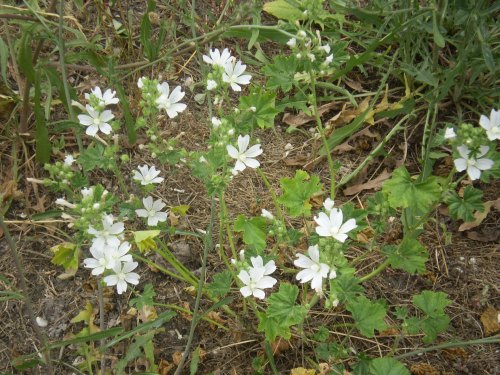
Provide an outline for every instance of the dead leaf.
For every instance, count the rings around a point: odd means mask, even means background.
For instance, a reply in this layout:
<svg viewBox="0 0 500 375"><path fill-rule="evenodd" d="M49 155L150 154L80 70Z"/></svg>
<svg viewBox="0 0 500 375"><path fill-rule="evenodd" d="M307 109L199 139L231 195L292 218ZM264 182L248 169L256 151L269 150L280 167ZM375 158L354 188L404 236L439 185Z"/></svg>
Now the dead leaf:
<svg viewBox="0 0 500 375"><path fill-rule="evenodd" d="M496 309L489 305L483 313L480 318L484 328L485 335L488 336L494 334L500 330L500 326L499 319L500 313Z"/></svg>
<svg viewBox="0 0 500 375"><path fill-rule="evenodd" d="M270 343L272 351L274 355L279 355L285 351L291 348L291 346L290 341L280 338L277 340L273 341Z"/></svg>
<svg viewBox="0 0 500 375"><path fill-rule="evenodd" d="M453 361L458 359L461 360L466 360L468 359L468 355L464 348L449 348L441 351L441 353L446 360Z"/></svg>
<svg viewBox="0 0 500 375"><path fill-rule="evenodd" d="M391 177L391 173L384 169L378 176L371 180L365 183L351 186L343 190L344 195L351 196L349 195L354 195L364 190L377 189L381 187L383 182Z"/></svg>
<svg viewBox="0 0 500 375"><path fill-rule="evenodd" d="M177 366L180 362L182 358L182 352L178 351L177 351L173 353L172 356L173 363Z"/></svg>
<svg viewBox="0 0 500 375"><path fill-rule="evenodd" d="M412 375L440 375L440 371L439 371L429 364L425 363L418 363L413 365L412 365L410 369Z"/></svg>
<svg viewBox="0 0 500 375"><path fill-rule="evenodd" d="M23 193L17 189L17 185L16 181L12 180L7 180L0 185L0 203L6 202L6 201L10 199L15 200L21 198L23 195Z"/></svg>
<svg viewBox="0 0 500 375"><path fill-rule="evenodd" d="M289 113L285 113L282 121L288 125L293 127L297 127L315 121L314 116L310 116L301 111L298 115L293 115ZM318 112L319 116L320 116L336 107L340 104L337 102L331 102L318 107Z"/></svg>
<svg viewBox="0 0 500 375"><path fill-rule="evenodd" d="M319 366L319 375L329 375L330 373L330 365L327 363L319 363L318 368ZM350 374L345 371L344 370L344 375Z"/></svg>
<svg viewBox="0 0 500 375"><path fill-rule="evenodd" d="M138 316L139 320L143 322L148 322L154 320L158 317L157 312L155 308L151 306L146 305L141 308L141 309Z"/></svg>
<svg viewBox="0 0 500 375"><path fill-rule="evenodd" d="M391 327L387 329L381 332L380 331L380 336L385 337L396 336L400 334L400 333L396 328L392 327Z"/></svg>
<svg viewBox="0 0 500 375"><path fill-rule="evenodd" d="M360 92L364 91L363 87L362 87L361 83L352 80L346 79L344 77L344 81L346 85L352 89Z"/></svg>
<svg viewBox="0 0 500 375"><path fill-rule="evenodd" d="M474 231L468 231L466 234L467 238L468 238L475 241L484 242L497 242L500 236L500 230L496 229L491 231L489 230L480 232Z"/></svg>
<svg viewBox="0 0 500 375"><path fill-rule="evenodd" d="M226 320L222 319L224 318L221 318L219 313L214 311L210 311L207 315L207 319L208 318L216 322L221 324L222 325L226 323Z"/></svg>
<svg viewBox="0 0 500 375"><path fill-rule="evenodd" d="M475 220L470 222L466 222L460 225L458 231L466 231L476 227L480 225L482 222L487 216L491 209L492 208L497 209L495 210L500 210L500 198L498 199L493 201L489 201L484 203L484 211L482 212L477 212L474 214Z"/></svg>
<svg viewBox="0 0 500 375"><path fill-rule="evenodd" d="M306 369L302 367L298 367L300 368L295 368L291 370L291 375L314 375L316 371L313 369Z"/></svg>
<svg viewBox="0 0 500 375"><path fill-rule="evenodd" d="M159 364L158 367L159 374L164 375L168 375L169 372L173 369L174 365L174 364L167 361L163 359L161 359Z"/></svg>
<svg viewBox="0 0 500 375"><path fill-rule="evenodd" d="M176 215L172 212L170 212L168 216L169 218L170 224L172 227L176 227L179 223L179 221L180 215Z"/></svg>

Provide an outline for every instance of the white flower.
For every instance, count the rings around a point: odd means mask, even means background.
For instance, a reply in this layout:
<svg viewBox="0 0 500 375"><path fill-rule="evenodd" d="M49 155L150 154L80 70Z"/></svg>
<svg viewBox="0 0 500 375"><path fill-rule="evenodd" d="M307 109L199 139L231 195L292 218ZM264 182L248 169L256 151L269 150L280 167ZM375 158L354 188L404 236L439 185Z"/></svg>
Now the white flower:
<svg viewBox="0 0 500 375"><path fill-rule="evenodd" d="M240 290L241 294L245 297L252 295L257 298L261 299L265 299L265 293L263 289L271 288L275 285L277 281L275 278L265 275L266 270L265 267L258 267L256 268L252 267L247 271L243 270L238 274L238 278L243 282L244 286Z"/></svg>
<svg viewBox="0 0 500 375"><path fill-rule="evenodd" d="M323 202L323 206L326 212L330 213L334 206L334 201L332 199L328 198Z"/></svg>
<svg viewBox="0 0 500 375"><path fill-rule="evenodd" d="M286 44L291 48L294 48L296 46L297 42L296 38L291 38L291 40L290 38Z"/></svg>
<svg viewBox="0 0 500 375"><path fill-rule="evenodd" d="M245 85L250 83L251 75L243 74L247 66L241 63L243 62L239 61L235 64L229 63L224 66L224 72L222 76L223 81L230 84L231 88L235 91L241 91L241 87L238 85Z"/></svg>
<svg viewBox="0 0 500 375"><path fill-rule="evenodd" d="M154 183L160 183L165 179L161 177L157 177L161 172L156 170L155 165L150 168L146 165L138 166L138 172L136 169L134 172L133 179L139 181L143 186L148 185Z"/></svg>
<svg viewBox="0 0 500 375"><path fill-rule="evenodd" d="M330 54L325 60L324 64L326 65L330 65L328 64L332 63L334 55L333 57L333 54Z"/></svg>
<svg viewBox="0 0 500 375"><path fill-rule="evenodd" d="M72 164L73 164L75 160L73 156L71 155L66 155L64 159L64 164L67 166L72 166Z"/></svg>
<svg viewBox="0 0 500 375"><path fill-rule="evenodd" d="M275 261L271 260L264 265L263 263L263 259L260 255L256 257L252 257L250 258L253 268L263 268L264 270L264 275L266 276L272 274L276 269ZM243 253L242 260L243 261L245 260L244 255Z"/></svg>
<svg viewBox="0 0 500 375"><path fill-rule="evenodd" d="M147 218L147 224L150 226L157 226L158 222L162 222L166 221L168 216L166 212L162 212L160 211L167 205L160 199L153 201L153 197L149 196L143 199L143 204L146 209L137 209L136 212L137 216Z"/></svg>
<svg viewBox="0 0 500 375"><path fill-rule="evenodd" d="M453 128L446 128L444 136L445 139L451 139L456 137L456 134Z"/></svg>
<svg viewBox="0 0 500 375"><path fill-rule="evenodd" d="M170 93L169 86L167 82L163 82L157 86L158 91L160 92L160 96L156 99L156 103L159 109L163 109L166 111L169 118L175 118L178 114L186 109L187 105L182 103L177 103L185 96L185 92L182 92L180 86L178 86Z"/></svg>
<svg viewBox="0 0 500 375"><path fill-rule="evenodd" d="M126 291L128 286L127 283L138 285L140 276L136 272L131 272L138 266L138 262L127 262L122 264L118 263L112 268L115 274L107 276L103 279L107 286L112 286L116 285L118 294L121 294Z"/></svg>
<svg viewBox="0 0 500 375"><path fill-rule="evenodd" d="M343 243L348 238L347 233L357 227L354 219L350 219L343 224L343 214L341 210L337 208L333 208L330 212L329 216L321 211L318 215L318 217L314 217L314 219L318 225L315 230L318 235L325 237L332 237L339 241Z"/></svg>
<svg viewBox="0 0 500 375"><path fill-rule="evenodd" d="M311 62L314 62L316 58L314 54L310 53L307 54L307 55Z"/></svg>
<svg viewBox="0 0 500 375"><path fill-rule="evenodd" d="M259 161L254 158L258 156L263 152L259 144L253 145L252 147L248 148L250 137L249 135L241 136L241 134L238 138L238 145L239 151L234 146L230 145L226 146L228 153L231 158L236 159L236 163L233 169L234 173L235 172L243 171L246 167L254 168L258 168L260 165Z"/></svg>
<svg viewBox="0 0 500 375"><path fill-rule="evenodd" d="M109 257L106 253L106 246L98 246L94 242L90 248L90 252L93 258L88 258L84 259L84 267L92 269L91 274L95 276L102 274L107 269L112 269L115 264L115 261Z"/></svg>
<svg viewBox="0 0 500 375"><path fill-rule="evenodd" d="M116 91L112 91L111 89L107 89L103 94L100 88L100 87L97 86L93 89L91 89L91 94L92 94L97 98L99 99L99 105L103 107L109 105L113 104L117 104L119 101L119 99L115 97L116 93ZM85 94L85 99L88 100L90 99L90 94L86 93Z"/></svg>
<svg viewBox="0 0 500 375"><path fill-rule="evenodd" d="M94 190L94 188L92 187L88 188L83 188L81 191L81 192L83 199L84 199L90 196L93 196Z"/></svg>
<svg viewBox="0 0 500 375"><path fill-rule="evenodd" d="M63 198L57 198L55 202L55 204L59 205L73 209L77 206L69 202Z"/></svg>
<svg viewBox="0 0 500 375"><path fill-rule="evenodd" d="M38 326L43 328L47 326L48 324L47 320L42 317L38 316L36 318L36 322Z"/></svg>
<svg viewBox="0 0 500 375"><path fill-rule="evenodd" d="M330 53L331 48L330 47L328 44L326 44L317 48L319 49L317 50L324 51L326 54Z"/></svg>
<svg viewBox="0 0 500 375"><path fill-rule="evenodd" d="M303 283L311 281L311 286L318 294L322 295L322 288L323 278L328 278L330 272L330 278L332 279L336 277L336 273L333 269L331 272L329 265L320 262L320 257L318 244L308 248L308 256L301 254L297 254L297 258L294 262L294 265L303 269L296 275L296 279Z"/></svg>
<svg viewBox="0 0 500 375"><path fill-rule="evenodd" d="M305 31L301 30L297 33L297 36L300 38L305 38L307 35Z"/></svg>
<svg viewBox="0 0 500 375"><path fill-rule="evenodd" d="M474 157L470 157L471 152L466 145L462 145L456 148L462 158L455 159L454 163L457 170L459 172L466 170L471 180L475 180L480 178L481 172L483 170L487 170L492 168L494 163L491 159L481 158L483 156L489 151L489 146L480 146L478 154Z"/></svg>
<svg viewBox="0 0 500 375"><path fill-rule="evenodd" d="M100 131L105 134L110 134L112 130L111 124L107 123L115 117L110 110L106 110L102 112L98 112L91 106L87 104L86 109L89 115L83 114L78 115L79 123L87 127L86 131L86 135L95 136L99 130Z"/></svg>
<svg viewBox="0 0 500 375"><path fill-rule="evenodd" d="M227 48L226 48L222 51L222 55L219 50L220 49L212 49L208 52L210 56L204 55L202 57L204 62L211 65L215 65L217 66L224 67L227 65L226 64L230 63L233 58Z"/></svg>
<svg viewBox="0 0 500 375"><path fill-rule="evenodd" d="M137 85L141 90L143 87L143 79L147 78L146 77L142 77L138 79Z"/></svg>
<svg viewBox="0 0 500 375"><path fill-rule="evenodd" d="M217 129L222 123L222 121L216 117L212 117L211 120L212 126L213 124L214 129Z"/></svg>
<svg viewBox="0 0 500 375"><path fill-rule="evenodd" d="M270 220L274 220L274 217L272 213L265 209L262 209L262 211L261 216L265 218Z"/></svg>
<svg viewBox="0 0 500 375"><path fill-rule="evenodd" d="M104 215L102 221L103 230L97 230L90 225L89 226L88 233L95 237L93 243L98 247L104 248L105 246L118 247L120 243L119 236L124 230L124 223L122 222L113 223L114 219L113 215Z"/></svg>
<svg viewBox="0 0 500 375"><path fill-rule="evenodd" d="M114 264L121 262L130 262L134 259L132 259L132 255L128 254L129 251L131 247L130 243L126 241L125 241L121 243L119 247L113 247L106 249L106 254L112 265L113 266L109 268L113 268Z"/></svg>
<svg viewBox="0 0 500 375"><path fill-rule="evenodd" d="M217 82L213 80L209 80L211 79L207 80L207 85L206 87L208 91L210 91L216 88L217 86Z"/></svg>
<svg viewBox="0 0 500 375"><path fill-rule="evenodd" d="M500 111L492 109L490 115L490 119L484 115L480 115L480 124L486 131L488 139L493 141L494 140L500 139Z"/></svg>

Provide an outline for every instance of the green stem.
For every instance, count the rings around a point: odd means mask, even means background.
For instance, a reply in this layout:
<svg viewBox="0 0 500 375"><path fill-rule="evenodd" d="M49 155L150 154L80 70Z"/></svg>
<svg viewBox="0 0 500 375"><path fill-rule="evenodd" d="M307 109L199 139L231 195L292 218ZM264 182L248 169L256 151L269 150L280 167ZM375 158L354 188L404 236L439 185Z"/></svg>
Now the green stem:
<svg viewBox="0 0 500 375"><path fill-rule="evenodd" d="M75 114L71 103L71 99L68 82L65 61L65 45L63 33L64 20L63 15L64 15L63 8L64 1L60 0L59 5L59 36L58 40L59 54L61 69L61 73L64 89L66 100L66 105L67 105L71 121L78 123L76 120ZM75 137L77 141L79 152L82 153L83 151L83 145L81 137L78 129L74 129Z"/></svg>
<svg viewBox="0 0 500 375"><path fill-rule="evenodd" d="M215 218L215 196L212 194L211 201L210 220L205 237L201 271L197 291L197 293L193 310L192 319L188 338L185 349L174 375L179 375L182 371L185 363L189 355L196 327L199 320L198 316L199 314L199 307L202 295L203 295L203 290L206 274L207 259L209 250L213 248L212 235Z"/></svg>
<svg viewBox="0 0 500 375"><path fill-rule="evenodd" d="M311 89L312 93L311 98L314 118L324 146L326 154L331 177L330 192L330 198L333 199L335 198L335 171L333 161L331 154L331 150L326 137L324 128L321 119L319 115L316 94L316 78L312 69L309 69L309 73L311 81Z"/></svg>
<svg viewBox="0 0 500 375"><path fill-rule="evenodd" d="M233 239L233 235L228 221L228 213L226 203L225 204L224 192L222 192L219 197L220 207L222 211L222 219L227 233L229 244L231 249L232 255L234 259L238 259L236 250Z"/></svg>
<svg viewBox="0 0 500 375"><path fill-rule="evenodd" d="M33 303L31 299L26 281L24 269L19 253L17 252L16 245L11 236L10 232L5 224L3 216L0 216L0 227L3 231L12 257L14 260L18 278L21 288L26 309L33 329L43 348L42 354L46 367L48 375L53 374L51 358L50 357L50 352L48 348L48 342L47 338L38 325L36 321L36 316L33 307Z"/></svg>
<svg viewBox="0 0 500 375"><path fill-rule="evenodd" d="M263 172L260 168L256 168L258 173L262 179L266 187L270 193L275 206L278 218L284 223L285 223L284 218L284 216L274 190Z"/></svg>
<svg viewBox="0 0 500 375"><path fill-rule="evenodd" d="M370 273L360 278L360 282L365 282L375 277L388 267L390 264L389 258L382 263L374 270Z"/></svg>
<svg viewBox="0 0 500 375"><path fill-rule="evenodd" d="M442 349L459 347L463 347L472 345L495 344L500 343L500 336L496 336L479 339L466 341L456 342L451 342L440 344L430 347L422 348L393 357L395 359L402 359L422 354L428 352Z"/></svg>

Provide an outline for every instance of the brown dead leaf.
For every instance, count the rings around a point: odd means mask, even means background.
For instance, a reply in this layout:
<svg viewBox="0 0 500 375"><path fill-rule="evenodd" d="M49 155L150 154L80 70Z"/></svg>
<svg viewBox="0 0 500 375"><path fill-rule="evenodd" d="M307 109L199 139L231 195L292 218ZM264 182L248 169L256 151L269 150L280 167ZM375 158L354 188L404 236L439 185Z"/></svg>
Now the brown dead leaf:
<svg viewBox="0 0 500 375"><path fill-rule="evenodd" d="M173 362L176 366L179 365L180 362L182 358L182 352L178 351L177 351L172 354L172 358Z"/></svg>
<svg viewBox="0 0 500 375"><path fill-rule="evenodd" d="M481 321L483 325L485 334L487 336L494 334L500 330L500 326L499 319L500 313L496 309L491 306L488 306L481 316Z"/></svg>
<svg viewBox="0 0 500 375"><path fill-rule="evenodd" d="M364 90L360 82L357 82L352 80L346 79L344 77L344 81L346 85L352 89L360 92L364 91Z"/></svg>
<svg viewBox="0 0 500 375"><path fill-rule="evenodd" d="M317 372L313 369L306 369L302 367L298 367L300 368L295 368L291 370L291 375L315 375L315 372Z"/></svg>
<svg viewBox="0 0 500 375"><path fill-rule="evenodd" d="M391 327L387 329L381 332L380 331L380 336L384 337L395 336L399 335L400 333L396 328L392 327Z"/></svg>
<svg viewBox="0 0 500 375"><path fill-rule="evenodd" d="M310 116L301 111L299 114L295 115L288 113L285 114L282 121L288 125L294 127L298 127L306 124L315 120L314 116ZM318 107L318 113L320 117L325 113L340 105L338 102L331 102Z"/></svg>
<svg viewBox="0 0 500 375"><path fill-rule="evenodd" d="M7 180L0 185L0 203L3 203L10 199L16 200L22 197L23 193L17 189L17 185L16 181L12 180Z"/></svg>
<svg viewBox="0 0 500 375"><path fill-rule="evenodd" d="M168 375L169 372L174 368L174 364L167 361L163 359L161 359L158 366L158 370L160 375Z"/></svg>
<svg viewBox="0 0 500 375"><path fill-rule="evenodd" d="M280 338L277 340L273 341L270 343L272 351L274 355L279 355L291 348L291 346L290 341Z"/></svg>
<svg viewBox="0 0 500 375"><path fill-rule="evenodd" d="M495 210L500 210L500 198L498 199L493 201L489 201L484 203L484 211L482 212L477 212L474 214L475 220L470 222L466 222L460 225L459 229L458 230L462 232L462 231L466 231L476 227L480 225L482 222L487 216L491 209L492 208L497 209Z"/></svg>
<svg viewBox="0 0 500 375"><path fill-rule="evenodd" d="M176 227L179 223L180 214L179 216L174 214L173 212L170 212L168 216L169 218L170 224L172 227Z"/></svg>
<svg viewBox="0 0 500 375"><path fill-rule="evenodd" d="M330 374L330 365L327 363L320 363L318 364L319 370L319 375L326 375ZM345 375L345 372L344 373Z"/></svg>
<svg viewBox="0 0 500 375"><path fill-rule="evenodd" d="M208 318L222 325L226 324L226 320L220 317L220 314L214 311L210 311L207 315L207 319ZM212 327L217 330L217 326L213 325L209 326Z"/></svg>
<svg viewBox="0 0 500 375"><path fill-rule="evenodd" d="M440 371L436 369L432 366L430 364L424 363L419 363L412 365L410 369L412 375L440 375Z"/></svg>
<svg viewBox="0 0 500 375"><path fill-rule="evenodd" d="M192 315L189 313L185 313L181 311L180 313L182 317L189 321L192 321ZM190 306L188 302L183 301L182 304L184 309L190 312L191 310Z"/></svg>
<svg viewBox="0 0 500 375"><path fill-rule="evenodd" d="M500 232L499 228L491 231L483 231L479 232L475 231L470 231L466 232L466 236L470 239L475 241L484 242L496 242L500 237Z"/></svg>
<svg viewBox="0 0 500 375"><path fill-rule="evenodd" d="M466 360L468 359L468 355L464 348L448 348L450 349L445 349L441 351L442 356L446 359L450 361L453 361L458 359L461 360Z"/></svg>
<svg viewBox="0 0 500 375"><path fill-rule="evenodd" d="M143 322L148 322L154 320L158 317L156 309L154 307L145 305L139 311L138 319Z"/></svg>
<svg viewBox="0 0 500 375"><path fill-rule="evenodd" d="M344 195L351 196L349 195L354 195L364 190L368 190L373 189L377 190L381 187L383 182L391 177L391 173L384 169L378 176L371 180L365 183L353 185L343 190Z"/></svg>

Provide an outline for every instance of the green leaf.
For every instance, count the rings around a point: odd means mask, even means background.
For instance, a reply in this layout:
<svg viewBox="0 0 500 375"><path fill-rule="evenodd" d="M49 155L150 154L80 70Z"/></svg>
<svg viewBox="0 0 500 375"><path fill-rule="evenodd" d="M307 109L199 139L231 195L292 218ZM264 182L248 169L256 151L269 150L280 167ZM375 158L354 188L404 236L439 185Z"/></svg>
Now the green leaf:
<svg viewBox="0 0 500 375"><path fill-rule="evenodd" d="M439 26L437 22L437 18L436 11L433 11L432 15L433 27L433 36L434 42L439 48L443 48L445 45L445 40L441 33L439 29Z"/></svg>
<svg viewBox="0 0 500 375"><path fill-rule="evenodd" d="M45 115L41 103L41 94L40 79L41 73L38 69L38 74L36 75L34 87L35 91L34 96L34 103L35 125L35 136L36 158L39 162L43 164L48 162L49 160L51 149Z"/></svg>
<svg viewBox="0 0 500 375"><path fill-rule="evenodd" d="M31 354L18 356L12 359L11 364L16 370L25 370L39 365L43 365L43 360L39 354L38 353L35 353Z"/></svg>
<svg viewBox="0 0 500 375"><path fill-rule="evenodd" d="M75 273L78 268L79 258L79 249L75 244L64 242L51 248L52 253L54 254L51 260L52 263L58 265L63 266L66 272L71 273Z"/></svg>
<svg viewBox="0 0 500 375"><path fill-rule="evenodd" d="M272 1L264 4L263 9L266 12L276 17L276 18L283 19L289 21L293 21L301 19L303 16L303 12L299 9L290 4L284 0L275 0L277 1Z"/></svg>
<svg viewBox="0 0 500 375"><path fill-rule="evenodd" d="M432 317L439 316L445 314L444 310L447 306L451 304L451 301L447 298L447 294L441 292L423 291L421 294L413 296L413 303L419 308L427 315Z"/></svg>
<svg viewBox="0 0 500 375"><path fill-rule="evenodd" d="M373 302L364 296L360 296L355 300L351 302L347 305L347 310L351 312L354 320L355 320L355 325L363 335L369 338L374 337L374 330L382 331L387 328L387 326L384 320L386 313L386 309L381 302Z"/></svg>
<svg viewBox="0 0 500 375"><path fill-rule="evenodd" d="M109 161L104 155L104 146L100 144L95 144L97 145L90 146L85 150L82 153L78 158L78 163L82 166L83 170L87 172L91 171L96 168L100 168L104 170L107 170L109 166Z"/></svg>
<svg viewBox="0 0 500 375"><path fill-rule="evenodd" d="M17 62L21 71L25 76L30 83L36 82L35 81L36 76L33 64L32 48L31 44L32 28L22 29L22 35L19 48L19 53Z"/></svg>
<svg viewBox="0 0 500 375"><path fill-rule="evenodd" d="M159 230L150 230L146 231L134 231L133 233L134 241L138 248L140 252L144 253L157 247L156 243L154 239L155 238L160 235L161 231Z"/></svg>
<svg viewBox="0 0 500 375"><path fill-rule="evenodd" d="M322 184L321 184L318 176L314 175L310 177L308 173L302 170L297 170L295 175L292 179L286 177L280 180L280 182L283 192L282 196L278 198L278 202L284 205L287 209L290 215L294 217L305 215L305 216L310 215L312 206L310 203L310 199L316 194L320 193L322 190Z"/></svg>
<svg viewBox="0 0 500 375"><path fill-rule="evenodd" d="M339 277L335 279L330 281L331 288L340 302L341 303L349 303L355 300L355 298L364 292L364 288L360 284L359 279L351 275L344 274Z"/></svg>
<svg viewBox="0 0 500 375"><path fill-rule="evenodd" d="M230 271L227 270L222 272L214 274L213 281L207 287L208 291L212 296L222 298L229 293L232 282L232 276Z"/></svg>
<svg viewBox="0 0 500 375"><path fill-rule="evenodd" d="M268 299L269 306L266 313L268 317L278 319L282 325L290 326L302 323L307 313L306 307L295 303L300 289L295 285L287 283L280 283L279 291L270 295Z"/></svg>
<svg viewBox="0 0 500 375"><path fill-rule="evenodd" d="M198 346L194 351L192 354L192 357L190 365L190 375L195 375L198 369L198 367L200 360L200 346Z"/></svg>
<svg viewBox="0 0 500 375"><path fill-rule="evenodd" d="M264 66L263 71L268 78L266 85L267 89L276 89L281 88L282 91L286 93L292 89L294 81L294 76L297 71L298 66L298 62L295 56L289 56L287 57L279 55L273 59L273 63L268 65Z"/></svg>
<svg viewBox="0 0 500 375"><path fill-rule="evenodd" d="M423 245L418 240L411 238L404 238L402 242L397 246L384 246L383 251L388 257L392 267L394 268L401 269L411 274L419 273L421 274L425 272L425 264L428 259L428 253Z"/></svg>
<svg viewBox="0 0 500 375"><path fill-rule="evenodd" d="M447 198L446 202L449 206L449 212L452 218L456 220L461 219L465 221L474 221L474 212L477 211L484 212L484 205L482 200L483 196L483 192L482 191L471 186L467 186L464 191L463 198L459 197L456 192L452 192L450 197Z"/></svg>
<svg viewBox="0 0 500 375"><path fill-rule="evenodd" d="M239 107L243 115L242 123L244 128L248 130L253 130L256 125L262 128L270 128L274 127L274 119L278 111L275 107L275 102L276 94L272 92L266 92L262 90L258 90L257 92L253 92L247 96L240 97L240 103Z"/></svg>
<svg viewBox="0 0 500 375"><path fill-rule="evenodd" d="M141 294L136 297L132 298L129 302L129 306L134 306L138 309L140 310L141 309L145 306L153 306L154 302L154 298L156 295L152 284L148 283L144 287L142 294Z"/></svg>
<svg viewBox="0 0 500 375"><path fill-rule="evenodd" d="M410 373L406 367L400 362L394 359L389 357L383 358L378 358L371 361L370 362L369 370L371 375L410 375Z"/></svg>
<svg viewBox="0 0 500 375"><path fill-rule="evenodd" d="M283 325L279 319L275 318L268 317L265 312L258 312L257 314L259 319L258 330L260 332L264 332L265 334L266 340L270 341L274 341L278 336L286 339L290 339L291 335L290 329L288 325Z"/></svg>
<svg viewBox="0 0 500 375"><path fill-rule="evenodd" d="M237 232L243 232L243 240L246 245L252 246L258 251L264 250L266 246L266 219L262 217L256 217L248 219L243 215L239 215L236 220L234 224L234 230Z"/></svg>
<svg viewBox="0 0 500 375"><path fill-rule="evenodd" d="M424 343L430 343L436 339L439 334L447 329L450 321L444 310L451 302L445 293L441 292L424 291L420 294L413 297L413 304L426 314L421 318L416 318L416 317L406 320L409 333L416 333L420 331L425 333L423 340Z"/></svg>
<svg viewBox="0 0 500 375"><path fill-rule="evenodd" d="M147 333L143 335L137 335L127 349L123 358L120 359L116 365L116 370L117 374L123 374L126 366L131 361L135 359L143 357L143 352L140 348L145 348L146 345L152 341L157 331L155 330ZM154 364L149 364L154 366Z"/></svg>
<svg viewBox="0 0 500 375"><path fill-rule="evenodd" d="M7 45L1 37L0 38L0 74L4 83L8 86L7 75L7 66L9 55L9 50Z"/></svg>
<svg viewBox="0 0 500 375"><path fill-rule="evenodd" d="M394 170L392 177L383 184L382 190L388 197L389 205L393 208L404 208L413 207L422 212L426 212L431 208L432 204L440 199L441 192L441 188L436 177L432 176L421 182L414 181L405 167L403 166Z"/></svg>

